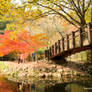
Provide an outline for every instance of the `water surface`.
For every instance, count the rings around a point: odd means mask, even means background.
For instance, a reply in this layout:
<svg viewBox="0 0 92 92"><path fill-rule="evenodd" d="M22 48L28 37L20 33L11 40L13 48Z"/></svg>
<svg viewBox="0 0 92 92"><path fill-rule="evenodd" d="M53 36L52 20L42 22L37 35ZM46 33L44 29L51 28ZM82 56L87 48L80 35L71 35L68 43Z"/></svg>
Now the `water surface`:
<svg viewBox="0 0 92 92"><path fill-rule="evenodd" d="M53 82L49 81L51 82L47 81L43 82L45 80L38 82L40 83L30 83L24 84L24 82L13 82L6 79L5 77L1 76L0 77L0 92L92 92L92 81L89 80L85 81L75 81L63 83L56 83L56 84L52 81Z"/></svg>

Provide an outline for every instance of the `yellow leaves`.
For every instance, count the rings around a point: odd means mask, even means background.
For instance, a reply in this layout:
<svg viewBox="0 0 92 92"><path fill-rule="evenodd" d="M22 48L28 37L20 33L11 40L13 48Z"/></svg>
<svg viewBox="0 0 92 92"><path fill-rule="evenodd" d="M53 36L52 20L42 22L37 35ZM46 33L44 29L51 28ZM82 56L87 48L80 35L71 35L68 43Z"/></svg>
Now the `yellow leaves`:
<svg viewBox="0 0 92 92"><path fill-rule="evenodd" d="M0 9L2 9L4 11L8 12L7 9L8 11L11 7L13 5L9 2L5 0L1 0L0 3Z"/></svg>
<svg viewBox="0 0 92 92"><path fill-rule="evenodd" d="M86 13L85 19L88 24L91 20L91 15L92 17L91 12L92 11L90 7Z"/></svg>
<svg viewBox="0 0 92 92"><path fill-rule="evenodd" d="M13 5L9 2L12 0L0 0L0 11L1 19L5 21L11 21L11 16L10 15L12 11Z"/></svg>
<svg viewBox="0 0 92 92"><path fill-rule="evenodd" d="M18 31L14 31L10 33L10 38L11 40L15 39L17 34L18 34Z"/></svg>
<svg viewBox="0 0 92 92"><path fill-rule="evenodd" d="M16 15L16 10L13 10L11 14L12 15Z"/></svg>
<svg viewBox="0 0 92 92"><path fill-rule="evenodd" d="M10 23L12 24L7 24L6 26L6 30L12 30L10 31L15 30L15 26L16 27L14 23Z"/></svg>
<svg viewBox="0 0 92 92"><path fill-rule="evenodd" d="M19 23L23 23L24 20L21 18L19 19Z"/></svg>
<svg viewBox="0 0 92 92"><path fill-rule="evenodd" d="M32 0L32 2L36 2L40 0Z"/></svg>

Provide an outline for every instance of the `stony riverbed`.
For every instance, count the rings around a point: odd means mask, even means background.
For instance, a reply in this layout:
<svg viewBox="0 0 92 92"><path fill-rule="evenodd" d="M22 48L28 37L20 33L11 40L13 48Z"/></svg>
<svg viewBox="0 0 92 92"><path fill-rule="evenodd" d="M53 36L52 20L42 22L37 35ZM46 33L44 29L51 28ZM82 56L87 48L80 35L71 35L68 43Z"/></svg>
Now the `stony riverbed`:
<svg viewBox="0 0 92 92"><path fill-rule="evenodd" d="M91 77L92 73L92 65L90 64L79 64L72 62L68 62L64 64L60 65L58 65L54 63L51 62L53 61L49 61L49 62L45 60L41 60L37 62L34 62L22 63L18 64L17 62L8 62L10 61L6 62L8 61L2 62L0 62L0 72L5 75L11 78L13 78L19 80L24 80L30 78L39 78L44 79L53 78L57 80L63 77L69 78L82 77Z"/></svg>

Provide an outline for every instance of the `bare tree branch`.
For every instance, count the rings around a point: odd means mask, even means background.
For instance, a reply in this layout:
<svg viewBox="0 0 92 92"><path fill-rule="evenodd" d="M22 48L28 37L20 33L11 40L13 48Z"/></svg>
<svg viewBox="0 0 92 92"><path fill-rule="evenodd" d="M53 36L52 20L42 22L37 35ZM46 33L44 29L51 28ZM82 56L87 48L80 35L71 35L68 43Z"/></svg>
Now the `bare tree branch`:
<svg viewBox="0 0 92 92"><path fill-rule="evenodd" d="M82 9L83 15L85 15L85 0L83 0L83 4Z"/></svg>
<svg viewBox="0 0 92 92"><path fill-rule="evenodd" d="M36 4L41 6L45 8L47 8L55 12L61 16L71 24L77 27L77 25L75 24L66 17L66 16L59 12L55 10L54 9L47 6L41 5L43 4L36 3Z"/></svg>
<svg viewBox="0 0 92 92"><path fill-rule="evenodd" d="M76 20L70 15L60 6L55 3L52 3L55 5L59 7L60 7L61 10L70 18L75 22L78 24L79 24L81 23Z"/></svg>
<svg viewBox="0 0 92 92"><path fill-rule="evenodd" d="M63 4L58 4L66 8L74 11L74 9L66 6Z"/></svg>
<svg viewBox="0 0 92 92"><path fill-rule="evenodd" d="M80 0L77 0L77 5L79 5L75 7L78 7L78 10L81 11L80 2Z"/></svg>
<svg viewBox="0 0 92 92"><path fill-rule="evenodd" d="M66 4L70 4L70 3L63 0L64 1L59 1Z"/></svg>
<svg viewBox="0 0 92 92"><path fill-rule="evenodd" d="M82 16L82 12L81 11L76 5L74 1L75 0L71 0L71 5L72 3L78 13Z"/></svg>
<svg viewBox="0 0 92 92"><path fill-rule="evenodd" d="M54 12L53 13L50 9L50 11L43 13L37 16L35 16L35 18L30 19L26 18L21 24L25 23L27 21L33 21L38 19L41 18L45 17L49 15L58 14Z"/></svg>

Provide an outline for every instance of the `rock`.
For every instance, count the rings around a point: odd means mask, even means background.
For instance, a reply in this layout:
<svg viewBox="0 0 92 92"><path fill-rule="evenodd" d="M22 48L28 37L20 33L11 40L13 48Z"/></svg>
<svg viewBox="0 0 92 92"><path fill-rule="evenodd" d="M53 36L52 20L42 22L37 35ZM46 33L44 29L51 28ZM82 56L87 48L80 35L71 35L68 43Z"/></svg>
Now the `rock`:
<svg viewBox="0 0 92 92"><path fill-rule="evenodd" d="M79 76L84 77L86 75L83 73Z"/></svg>
<svg viewBox="0 0 92 92"><path fill-rule="evenodd" d="M19 72L18 77L24 77L28 74L24 73L20 73Z"/></svg>
<svg viewBox="0 0 92 92"><path fill-rule="evenodd" d="M63 71L63 69L58 69L57 72L62 73Z"/></svg>
<svg viewBox="0 0 92 92"><path fill-rule="evenodd" d="M76 70L73 75L75 75L76 77L77 73Z"/></svg>
<svg viewBox="0 0 92 92"><path fill-rule="evenodd" d="M42 70L43 69L39 69L40 73Z"/></svg>
<svg viewBox="0 0 92 92"><path fill-rule="evenodd" d="M28 73L27 76L28 77L31 75Z"/></svg>
<svg viewBox="0 0 92 92"><path fill-rule="evenodd" d="M57 65L53 65L52 68L57 68Z"/></svg>
<svg viewBox="0 0 92 92"><path fill-rule="evenodd" d="M65 72L64 71L63 76L69 76L72 75L68 72Z"/></svg>
<svg viewBox="0 0 92 92"><path fill-rule="evenodd" d="M59 73L53 73L52 76L55 77L61 78L61 74Z"/></svg>
<svg viewBox="0 0 92 92"><path fill-rule="evenodd" d="M52 76L53 78L52 73L46 73L46 77L51 78Z"/></svg>
<svg viewBox="0 0 92 92"><path fill-rule="evenodd" d="M81 76L81 74L79 73L77 73L76 76Z"/></svg>
<svg viewBox="0 0 92 92"><path fill-rule="evenodd" d="M44 74L39 74L39 77L42 78L46 78L46 75Z"/></svg>
<svg viewBox="0 0 92 92"><path fill-rule="evenodd" d="M42 72L46 72L47 71L45 67L44 69L43 67Z"/></svg>
<svg viewBox="0 0 92 92"><path fill-rule="evenodd" d="M47 73L51 72L51 68L45 68L45 71L43 71Z"/></svg>
<svg viewBox="0 0 92 92"><path fill-rule="evenodd" d="M55 73L56 71L57 73L57 69L56 68L52 68L51 72Z"/></svg>

